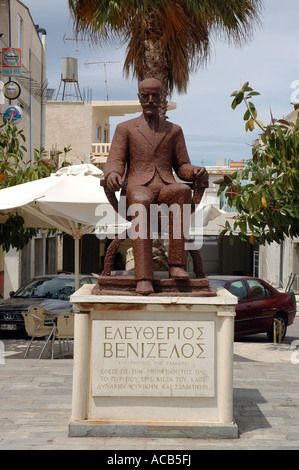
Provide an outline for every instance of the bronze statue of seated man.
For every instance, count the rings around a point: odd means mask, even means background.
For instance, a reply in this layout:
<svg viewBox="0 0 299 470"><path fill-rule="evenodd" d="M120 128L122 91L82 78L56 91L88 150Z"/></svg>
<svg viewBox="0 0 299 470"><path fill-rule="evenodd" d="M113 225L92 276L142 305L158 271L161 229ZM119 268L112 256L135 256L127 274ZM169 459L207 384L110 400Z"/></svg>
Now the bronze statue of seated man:
<svg viewBox="0 0 299 470"><path fill-rule="evenodd" d="M137 207L141 205L145 210L144 224L139 223L140 236L133 237L132 243L135 265L136 292L145 295L153 293L153 280L154 276L152 250L152 237L150 223L150 209L153 204L162 204L176 208L170 213L169 228L169 252L168 259L170 276L174 279L188 279L188 275L185 269L187 252L185 245L189 222L183 215L185 205L191 206L192 200L192 191L189 185L177 182L173 175L173 169L180 179L189 182L199 182L204 189L208 184L208 174L204 167L195 166L191 164L186 147L182 129L177 125L159 118L159 109L161 98L162 85L160 81L150 78L140 82L138 95L143 111L140 117L120 123L116 128L110 151L104 171L106 189L112 192L119 191L123 184L125 172L127 171L126 192L127 203L128 207ZM175 227L180 230L181 237L173 236Z"/></svg>

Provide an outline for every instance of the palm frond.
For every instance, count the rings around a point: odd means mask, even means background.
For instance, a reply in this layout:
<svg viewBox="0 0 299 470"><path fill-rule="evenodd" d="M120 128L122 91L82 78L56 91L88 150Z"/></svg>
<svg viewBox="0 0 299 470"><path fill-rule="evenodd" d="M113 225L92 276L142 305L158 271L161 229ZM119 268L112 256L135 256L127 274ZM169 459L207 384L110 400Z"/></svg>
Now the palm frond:
<svg viewBox="0 0 299 470"><path fill-rule="evenodd" d="M170 92L175 88L180 92L186 92L190 74L206 64L209 58L212 44L214 40L220 37L239 46L249 41L253 34L255 26L260 25L260 15L264 0L104 0L68 0L71 13L76 33L89 37L92 42L103 44L111 41L127 45L124 72L127 76L131 73L135 77L142 79L150 73L160 79Z"/></svg>

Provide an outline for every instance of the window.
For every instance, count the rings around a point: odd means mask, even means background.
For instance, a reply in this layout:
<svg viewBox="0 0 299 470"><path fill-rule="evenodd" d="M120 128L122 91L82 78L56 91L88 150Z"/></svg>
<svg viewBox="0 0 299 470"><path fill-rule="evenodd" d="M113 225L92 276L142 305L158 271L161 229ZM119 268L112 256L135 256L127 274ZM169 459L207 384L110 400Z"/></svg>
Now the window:
<svg viewBox="0 0 299 470"><path fill-rule="evenodd" d="M273 294L270 289L269 289L263 284L260 281L256 280L248 280L248 283L251 291L252 299L257 299L261 298L268 297L272 296Z"/></svg>
<svg viewBox="0 0 299 470"><path fill-rule="evenodd" d="M23 20L18 14L18 48L21 48L22 50L23 33Z"/></svg>
<svg viewBox="0 0 299 470"><path fill-rule="evenodd" d="M105 128L104 131L104 143L108 143L109 133L107 128Z"/></svg>
<svg viewBox="0 0 299 470"><path fill-rule="evenodd" d="M232 282L229 288L229 292L237 297L239 301L242 301L248 299L248 293L246 287L245 282L241 280L236 281Z"/></svg>
<svg viewBox="0 0 299 470"><path fill-rule="evenodd" d="M101 126L96 126L96 138L100 143L101 141Z"/></svg>

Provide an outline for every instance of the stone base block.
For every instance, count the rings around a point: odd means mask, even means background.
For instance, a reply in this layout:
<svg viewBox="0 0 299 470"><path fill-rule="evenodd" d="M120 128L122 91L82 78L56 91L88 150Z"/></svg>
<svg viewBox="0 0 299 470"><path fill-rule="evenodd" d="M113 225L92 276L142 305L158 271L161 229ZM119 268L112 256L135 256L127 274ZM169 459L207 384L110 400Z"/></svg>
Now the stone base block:
<svg viewBox="0 0 299 470"><path fill-rule="evenodd" d="M80 421L69 421L69 437L121 437L132 438L136 437L149 438L181 438L204 439L233 439L238 438L238 427L236 423L212 423L184 423L184 425L175 422L159 424L146 423L111 422L96 420L84 420Z"/></svg>
<svg viewBox="0 0 299 470"><path fill-rule="evenodd" d="M69 436L167 437L176 438L238 438L238 430L233 417L233 350L235 306L238 300L225 289L217 289L215 296L201 296L189 297L185 295L163 296L93 295L93 285L83 285L71 298L75 312L75 330L72 409Z"/></svg>

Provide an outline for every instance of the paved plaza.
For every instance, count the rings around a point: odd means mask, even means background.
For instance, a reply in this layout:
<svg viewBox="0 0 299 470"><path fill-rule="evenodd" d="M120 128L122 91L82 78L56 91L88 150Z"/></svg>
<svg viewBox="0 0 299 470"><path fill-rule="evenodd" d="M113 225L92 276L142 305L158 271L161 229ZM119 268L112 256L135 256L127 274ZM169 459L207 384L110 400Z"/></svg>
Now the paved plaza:
<svg viewBox="0 0 299 470"><path fill-rule="evenodd" d="M115 437L99 438L95 437L73 438L68 437L68 424L71 414L73 358L59 359L37 359L40 345L33 350L28 359L23 359L26 344L25 340L4 340L5 353L4 364L0 364L0 449L5 450L26 449L47 450L158 450L178 451L193 450L209 450L299 449L299 354L291 346L298 338L299 319L297 315L294 325L290 327L284 344L270 344L263 334L234 343L234 416L239 428L239 439L213 439L159 438L123 438Z"/></svg>

